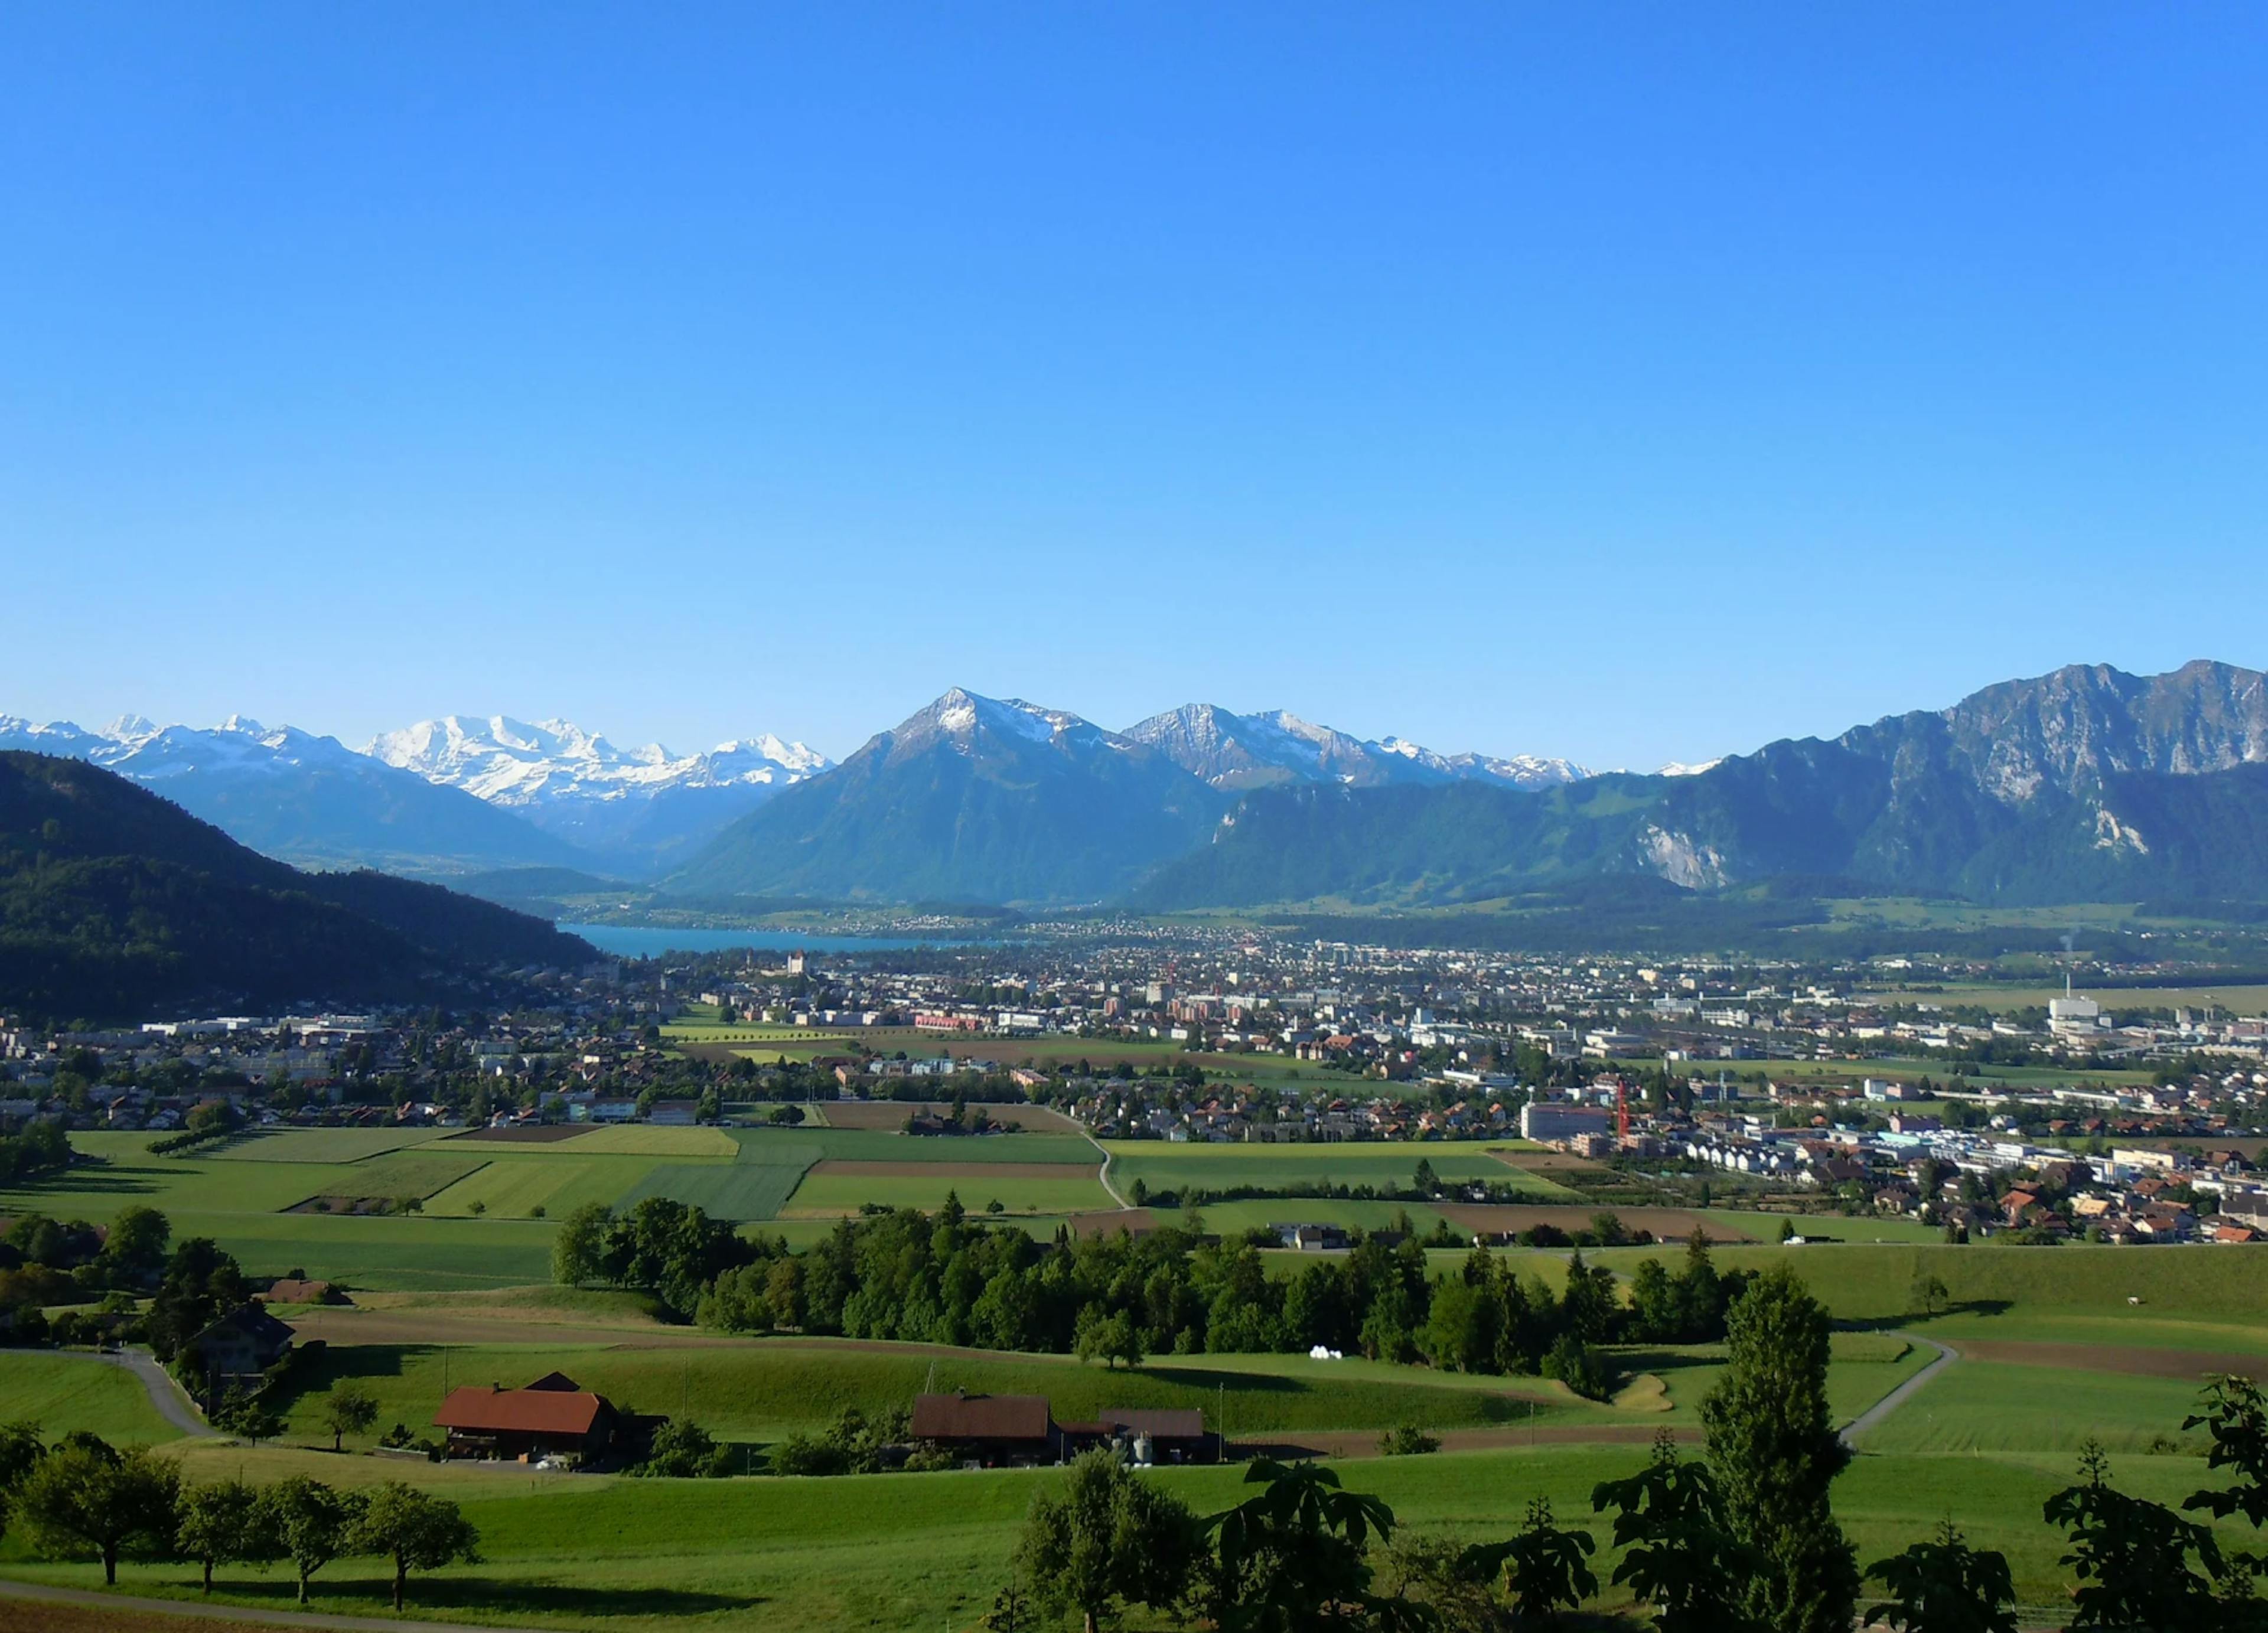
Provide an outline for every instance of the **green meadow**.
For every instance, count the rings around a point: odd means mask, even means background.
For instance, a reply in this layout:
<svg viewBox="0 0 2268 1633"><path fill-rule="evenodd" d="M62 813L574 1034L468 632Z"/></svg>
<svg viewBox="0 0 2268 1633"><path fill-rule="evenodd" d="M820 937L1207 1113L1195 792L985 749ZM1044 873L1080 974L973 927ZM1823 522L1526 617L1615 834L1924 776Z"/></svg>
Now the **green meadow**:
<svg viewBox="0 0 2268 1633"><path fill-rule="evenodd" d="M1277 1144L1105 1141L1112 1159L1111 1178L1123 1193L1138 1178L1153 1191L1195 1186L1211 1189L1282 1186L1300 1181L1410 1186L1419 1161L1429 1163L1439 1178L1450 1184L1482 1181L1514 1188L1525 1201L1580 1202L1580 1195L1536 1174L1521 1171L1496 1153L1513 1154L1536 1150L1516 1140L1311 1143Z"/></svg>
<svg viewBox="0 0 2268 1633"><path fill-rule="evenodd" d="M1098 1211L1114 1207L1108 1195L1094 1177L1060 1177L1055 1169L1027 1178L1011 1171L970 1173L940 1166L910 1166L902 1176L816 1171L803 1176L786 1210L791 1217L837 1216L857 1212L865 1203L934 1211L954 1195L969 1212L983 1212L990 1202L998 1201L1005 1211L1024 1215L1058 1216Z"/></svg>
<svg viewBox="0 0 2268 1633"><path fill-rule="evenodd" d="M1004 1580L1019 1521L1049 1471L676 1482L425 1464L329 1453L320 1417L329 1390L353 1377L379 1396L381 1429L397 1420L422 1431L449 1385L523 1382L554 1367L637 1409L690 1415L761 1470L767 1445L850 1408L879 1413L930 1388L1048 1394L1060 1419L1119 1407L1193 1407L1245 1441L1310 1445L1329 1453L1349 1487L1382 1496L1418 1534L1469 1540L1509 1535L1531 1497L1548 1496L1560 1518L1589 1520L1591 1487L1637 1467L1650 1428L1690 1432L1724 1358L1714 1345L1624 1349L1616 1359L1633 1381L1612 1407L1578 1401L1549 1382L1293 1356L1159 1357L1133 1370L1043 1357L794 1338L726 1338L655 1326L625 1294L531 1291L374 1296L370 1311L323 1313L328 1348L291 1387L284 1445L254 1448L172 1439L126 1374L83 1357L0 1350L0 1395L55 1434L74 1428L165 1443L194 1478L306 1472L345 1484L404 1476L447 1492L482 1529L484 1563L412 1579L412 1613L462 1622L626 1631L663 1625L820 1633L858 1628L970 1629ZM1852 1420L1930 1362L1935 1339L1966 1351L1865 1436L1835 1492L1838 1516L1867 1562L1923 1537L1944 1517L2009 1556L2030 1628L2069 1619L2063 1540L2039 1516L2046 1496L2068 1482L2081 1436L2102 1439L2122 1490L2174 1503L2209 1481L2197 1444L2178 1425L2197 1396L2197 1357L2268 1355L2268 1254L2228 1250L1852 1246L1719 1247L1721 1267L1790 1263L1839 1318L1828 1385L1833 1412ZM386 1575L379 1561L340 1561L317 1578L318 1609L382 1615ZM290 1219L295 1225L437 1231L497 1243L545 1225L465 1219ZM1205 1512L1236 1500L1240 1470L1201 1467L1154 1475ZM1363 1456L1381 1428L1425 1424L1462 1448L1420 1459ZM84 1586L95 1566L32 1561L14 1537L0 1541L0 1572ZM122 1591L192 1597L195 1573L179 1565L129 1564ZM231 1570L215 1595L226 1603L281 1605L290 1592L284 1578ZM1909 1310L1916 1271L1941 1276L1955 1305L1932 1319ZM1567 1254L1520 1251L1521 1272L1557 1281ZM1609 1250L1594 1256L1623 1273L1673 1248ZM2034 1346L2056 1364L1991 1358L1995 1343ZM2257 1545L2235 1525L2229 1543Z"/></svg>

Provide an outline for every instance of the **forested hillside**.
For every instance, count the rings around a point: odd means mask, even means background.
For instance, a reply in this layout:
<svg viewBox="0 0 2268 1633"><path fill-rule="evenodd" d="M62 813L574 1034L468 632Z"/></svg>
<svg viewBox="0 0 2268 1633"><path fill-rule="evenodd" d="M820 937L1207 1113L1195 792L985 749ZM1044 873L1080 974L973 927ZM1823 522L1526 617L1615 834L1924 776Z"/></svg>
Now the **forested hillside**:
<svg viewBox="0 0 2268 1633"><path fill-rule="evenodd" d="M595 956L588 945L527 916L438 888L369 872L334 875L303 872L258 855L145 790L83 761L29 754L0 753L0 1010L54 1018L124 1019L169 1006L231 1004L265 1009L295 1002L406 1000L476 982L497 967L578 965Z"/></svg>

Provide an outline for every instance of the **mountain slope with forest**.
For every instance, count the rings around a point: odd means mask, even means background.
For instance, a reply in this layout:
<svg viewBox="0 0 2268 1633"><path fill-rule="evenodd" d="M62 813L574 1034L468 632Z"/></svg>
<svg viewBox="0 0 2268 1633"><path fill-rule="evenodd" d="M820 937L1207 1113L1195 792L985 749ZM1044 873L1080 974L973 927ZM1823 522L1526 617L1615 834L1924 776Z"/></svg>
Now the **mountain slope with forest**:
<svg viewBox="0 0 2268 1633"><path fill-rule="evenodd" d="M80 760L0 751L0 1010L56 1018L122 1019L191 1006L270 1009L298 1003L409 1001L480 985L499 968L579 966L597 956L589 945L535 919L439 888L373 872L306 873L258 854L142 787Z"/></svg>

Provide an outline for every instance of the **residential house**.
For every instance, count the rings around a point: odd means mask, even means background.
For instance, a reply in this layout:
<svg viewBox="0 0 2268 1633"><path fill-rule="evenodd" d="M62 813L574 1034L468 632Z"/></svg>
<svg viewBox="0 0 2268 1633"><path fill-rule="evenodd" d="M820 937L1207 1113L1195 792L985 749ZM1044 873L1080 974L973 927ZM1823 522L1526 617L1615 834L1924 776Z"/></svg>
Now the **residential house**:
<svg viewBox="0 0 2268 1633"><path fill-rule="evenodd" d="M601 1395L583 1389L572 1379L555 1372L519 1389L506 1389L499 1384L454 1388L431 1421L446 1432L446 1456L533 1462L547 1456L571 1455L586 1463L600 1460L622 1445L636 1425Z"/></svg>

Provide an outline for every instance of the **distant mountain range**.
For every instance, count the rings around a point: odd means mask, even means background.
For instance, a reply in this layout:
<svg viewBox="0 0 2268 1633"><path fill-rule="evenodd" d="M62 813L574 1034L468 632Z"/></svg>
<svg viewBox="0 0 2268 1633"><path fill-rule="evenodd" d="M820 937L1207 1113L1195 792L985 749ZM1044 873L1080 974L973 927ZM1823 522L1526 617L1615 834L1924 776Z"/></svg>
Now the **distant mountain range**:
<svg viewBox="0 0 2268 1633"><path fill-rule="evenodd" d="M508 971L581 966L598 956L587 944L541 921L441 888L370 872L305 873L250 850L147 789L78 759L0 751L0 1012L104 1020L195 1008L263 1011L300 1004L364 1004L475 997L511 983Z"/></svg>
<svg viewBox="0 0 2268 1633"><path fill-rule="evenodd" d="M835 762L803 744L765 733L683 756L656 744L626 749L569 721L447 716L381 734L356 751L330 738L234 717L217 727L163 726L130 716L98 729L0 716L0 748L70 755L142 782L270 856L314 867L377 866L402 874L448 879L504 869L569 868L614 879L646 880L694 868L695 859L731 825L786 789L830 771ZM1363 786L1474 779L1540 787L1588 774L1564 761L1440 754L1395 738L1367 742L1280 711L1241 717L1211 705L1191 705L1145 721L1117 740L1143 743L1218 788L1232 791L1278 783L1324 779Z"/></svg>
<svg viewBox="0 0 2268 1633"><path fill-rule="evenodd" d="M1469 904L1585 879L1654 879L1694 892L1799 879L1854 893L1911 889L2023 903L2167 897L2267 901L2268 690L2257 671L2203 661L2154 678L2085 666L1988 688L1948 709L1892 717L1827 739L1781 739L1749 754L1640 774L1593 771L1564 760L1438 754L1396 738L1362 739L1289 715L1189 703L1116 733L1062 710L953 689L836 766L800 744L765 736L681 757L656 746L626 751L567 723L452 717L382 735L359 754L328 739L234 720L208 732L129 720L98 732L0 719L0 745L75 754L147 783L269 853L327 866L373 859L398 871L446 875L540 867L563 878L641 879L684 895L1026 906L1126 903L1150 909L1317 903L1335 910Z"/></svg>
<svg viewBox="0 0 2268 1633"><path fill-rule="evenodd" d="M661 871L783 789L828 769L834 763L814 749L770 735L722 744L708 753L677 757L658 744L625 750L568 722L553 720L527 725L501 715L482 719L453 715L380 735L363 749L364 754L509 811L616 872L640 876Z"/></svg>
<svg viewBox="0 0 2268 1633"><path fill-rule="evenodd" d="M1489 788L1263 790L1242 800L1204 849L1166 865L1138 888L1136 902L1154 908L1327 901L1376 907L1485 901L1542 885L1601 876L1648 874L1697 891L1793 877L1852 893L1919 889L2008 904L2179 898L2268 900L2268 684L2259 672L2199 661L2168 675L2139 678L2106 666L2075 666L1987 688L1947 710L1896 716L1828 739L1783 740L1683 776L1613 774L1527 794Z"/></svg>
<svg viewBox="0 0 2268 1633"><path fill-rule="evenodd" d="M0 747L82 759L153 790L256 850L293 863L322 869L366 865L427 875L513 865L585 865L590 859L568 842L542 833L509 811L350 749L333 739L235 717L211 729L158 725L131 716L93 732L66 723L43 725L0 716Z"/></svg>
<svg viewBox="0 0 2268 1633"><path fill-rule="evenodd" d="M1154 747L1178 765L1218 789L1242 790L1299 783L1328 783L1362 787L1476 781L1523 788L1546 787L1582 779L1594 774L1565 760L1522 756L1501 760L1468 753L1447 756L1396 738L1364 741L1280 710L1241 716L1213 704L1191 704L1147 718L1127 730L1126 739Z"/></svg>

